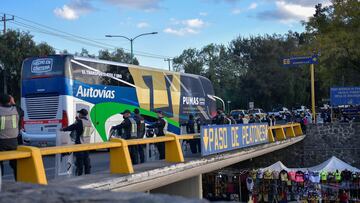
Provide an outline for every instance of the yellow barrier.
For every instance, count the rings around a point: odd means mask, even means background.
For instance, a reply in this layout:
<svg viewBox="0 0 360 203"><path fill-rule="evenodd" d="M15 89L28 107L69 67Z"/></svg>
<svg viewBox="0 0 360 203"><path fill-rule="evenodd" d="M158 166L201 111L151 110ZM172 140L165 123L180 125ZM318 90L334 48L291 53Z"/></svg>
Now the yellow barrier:
<svg viewBox="0 0 360 203"><path fill-rule="evenodd" d="M290 124L280 125L271 126L268 128L268 132L269 140L271 142L279 141L298 136L303 134L301 127L302 126L298 123L288 123Z"/></svg>
<svg viewBox="0 0 360 203"><path fill-rule="evenodd" d="M101 149L110 149L110 172L114 174L127 174L134 173L133 164L132 164L129 151L128 146L148 144L165 142L165 160L168 162L184 162L184 158L179 140L188 140L200 138L199 134L191 134L183 135L167 134L166 136L150 138L126 140L117 138L112 138L109 142L75 145L60 146L41 148L26 146L19 146L16 151L8 151L0 152L0 161L11 160L17 160L17 175L18 181L32 183L43 184L47 184L47 181L42 156L65 153L85 151ZM294 124L278 125L269 127L268 130L269 141L273 142L296 136L302 135L301 125L295 122Z"/></svg>

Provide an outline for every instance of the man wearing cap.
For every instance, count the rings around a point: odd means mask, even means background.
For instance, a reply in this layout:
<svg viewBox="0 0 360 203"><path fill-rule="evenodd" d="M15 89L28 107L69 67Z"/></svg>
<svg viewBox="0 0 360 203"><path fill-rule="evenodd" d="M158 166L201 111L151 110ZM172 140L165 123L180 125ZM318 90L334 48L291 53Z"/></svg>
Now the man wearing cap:
<svg viewBox="0 0 360 203"><path fill-rule="evenodd" d="M126 110L120 114L124 115L123 116L123 120L121 124L117 125L112 127L112 130L119 130L121 133L122 138L127 139L136 139L138 135L137 134L137 129L135 120L132 117L131 119L131 114L130 110ZM129 146L129 150L133 165L138 163L137 147L136 145L134 146Z"/></svg>
<svg viewBox="0 0 360 203"><path fill-rule="evenodd" d="M75 144L81 144L90 143L91 133L92 135L93 129L91 123L87 118L88 112L86 109L82 109L78 111L77 110L78 116L77 118L76 116L76 121L71 125L65 128L61 129L61 131L68 131L75 132ZM90 174L91 166L89 154L89 151L84 151L82 152L75 152L74 155L76 160L75 161L76 170L75 172L76 176L81 176L83 173L85 168L85 174Z"/></svg>
<svg viewBox="0 0 360 203"><path fill-rule="evenodd" d="M136 121L137 129L137 137L138 139L142 139L145 133L145 123L144 118L140 115L140 111L137 107L133 112L134 112L134 120ZM140 158L140 163L144 163L145 162L144 145L138 145L137 148Z"/></svg>
<svg viewBox="0 0 360 203"><path fill-rule="evenodd" d="M163 112L159 110L157 112L158 120L153 124L148 127L150 128L154 128L156 136L165 136L164 129L165 128L166 128L167 123L165 119L164 120ZM157 144L157 146L159 153L159 159L165 159L165 143L163 142L161 142Z"/></svg>

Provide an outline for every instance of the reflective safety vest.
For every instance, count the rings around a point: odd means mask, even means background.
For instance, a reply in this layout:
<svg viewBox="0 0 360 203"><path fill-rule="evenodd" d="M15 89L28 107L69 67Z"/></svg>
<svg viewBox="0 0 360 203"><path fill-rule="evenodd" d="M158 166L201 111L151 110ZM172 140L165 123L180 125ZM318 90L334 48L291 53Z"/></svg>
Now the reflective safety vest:
<svg viewBox="0 0 360 203"><path fill-rule="evenodd" d="M92 133L93 135L94 130L90 121L86 119L81 119L83 126L83 132L81 136L80 135L80 140L81 144L90 143L91 137Z"/></svg>
<svg viewBox="0 0 360 203"><path fill-rule="evenodd" d="M162 118L165 122L165 125L163 130L164 134L167 134L168 128L168 123L166 119Z"/></svg>
<svg viewBox="0 0 360 203"><path fill-rule="evenodd" d="M335 174L335 180L337 181L341 181L341 173L338 171L337 171L333 174Z"/></svg>
<svg viewBox="0 0 360 203"><path fill-rule="evenodd" d="M137 125L137 134L138 134L137 138L143 138L145 131L145 122L143 118L141 117L140 117L138 122Z"/></svg>
<svg viewBox="0 0 360 203"><path fill-rule="evenodd" d="M198 125L195 121L194 128L194 132L197 133L199 132Z"/></svg>
<svg viewBox="0 0 360 203"><path fill-rule="evenodd" d="M18 125L19 117L16 107L4 107L0 106L0 139L4 139L17 138L19 131Z"/></svg>
<svg viewBox="0 0 360 203"><path fill-rule="evenodd" d="M136 121L132 118L130 117L129 119L131 123L131 127L130 136L132 139L136 139L138 135L137 134L137 126Z"/></svg>
<svg viewBox="0 0 360 203"><path fill-rule="evenodd" d="M320 178L322 181L326 181L327 180L328 172L324 171L323 170L320 174Z"/></svg>

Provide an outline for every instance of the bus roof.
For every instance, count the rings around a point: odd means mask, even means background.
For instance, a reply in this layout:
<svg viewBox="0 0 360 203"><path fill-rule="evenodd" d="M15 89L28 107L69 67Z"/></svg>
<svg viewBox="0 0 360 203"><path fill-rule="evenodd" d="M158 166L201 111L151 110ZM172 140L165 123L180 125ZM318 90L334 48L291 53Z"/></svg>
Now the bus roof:
<svg viewBox="0 0 360 203"><path fill-rule="evenodd" d="M97 62L111 65L124 66L126 67L133 66L141 69L153 71L157 71L169 73L177 73L188 76L198 78L202 77L205 78L205 77L198 75L186 73L182 73L178 72L170 71L164 69L149 67L145 66L128 64L119 62L110 61L101 59L84 57L83 57L71 55L68 56L72 56L75 59L92 62Z"/></svg>

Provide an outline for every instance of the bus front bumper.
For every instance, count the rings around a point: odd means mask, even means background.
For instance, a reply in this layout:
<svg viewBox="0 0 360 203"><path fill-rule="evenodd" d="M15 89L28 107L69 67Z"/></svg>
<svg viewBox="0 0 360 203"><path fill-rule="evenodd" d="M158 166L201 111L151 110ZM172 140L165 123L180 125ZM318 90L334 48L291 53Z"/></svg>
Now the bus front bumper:
<svg viewBox="0 0 360 203"><path fill-rule="evenodd" d="M24 146L25 145L41 147L52 146L56 146L56 134L39 134L27 133L22 131L21 133Z"/></svg>

